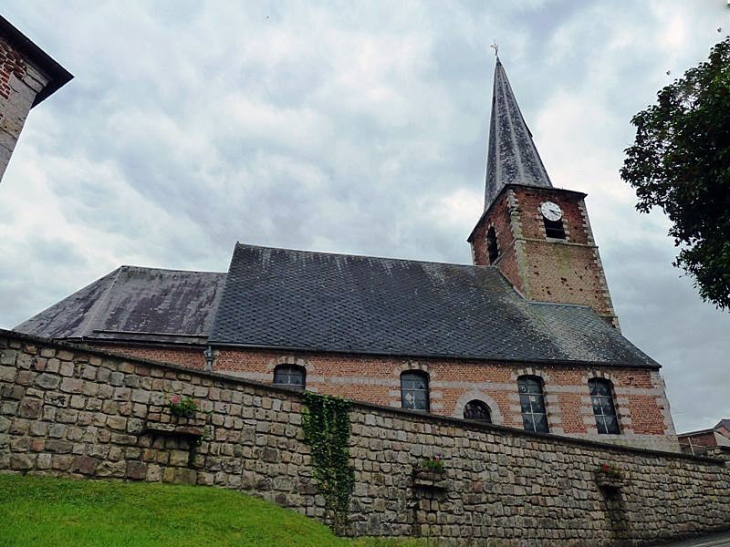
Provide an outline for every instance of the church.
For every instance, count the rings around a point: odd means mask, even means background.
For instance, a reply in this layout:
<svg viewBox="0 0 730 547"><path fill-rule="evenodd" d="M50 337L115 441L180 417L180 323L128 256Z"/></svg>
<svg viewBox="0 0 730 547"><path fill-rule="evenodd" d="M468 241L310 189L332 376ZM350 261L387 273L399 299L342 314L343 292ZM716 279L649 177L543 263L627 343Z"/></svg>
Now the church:
<svg viewBox="0 0 730 547"><path fill-rule="evenodd" d="M595 441L672 451L679 449L659 364L622 337L591 228L582 192L554 187L539 155L501 62L496 58L488 149L484 211L469 236L473 266L272 248L236 243L228 272L193 272L122 266L14 328L18 332L85 345L110 352L398 408Z"/></svg>

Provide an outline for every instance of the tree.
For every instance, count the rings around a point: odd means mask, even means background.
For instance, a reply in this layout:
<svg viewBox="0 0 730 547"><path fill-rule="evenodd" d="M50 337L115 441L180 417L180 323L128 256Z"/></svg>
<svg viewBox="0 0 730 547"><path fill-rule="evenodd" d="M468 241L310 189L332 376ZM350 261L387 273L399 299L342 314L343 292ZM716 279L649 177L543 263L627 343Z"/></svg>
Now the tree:
<svg viewBox="0 0 730 547"><path fill-rule="evenodd" d="M636 209L647 214L654 206L660 206L673 224L668 233L680 248L674 264L692 276L703 300L712 302L722 309L730 309L730 36L713 47L708 61L686 71L683 77L659 91L657 103L636 114L631 121L637 130L634 144L627 149L620 176L636 190L638 201Z"/></svg>

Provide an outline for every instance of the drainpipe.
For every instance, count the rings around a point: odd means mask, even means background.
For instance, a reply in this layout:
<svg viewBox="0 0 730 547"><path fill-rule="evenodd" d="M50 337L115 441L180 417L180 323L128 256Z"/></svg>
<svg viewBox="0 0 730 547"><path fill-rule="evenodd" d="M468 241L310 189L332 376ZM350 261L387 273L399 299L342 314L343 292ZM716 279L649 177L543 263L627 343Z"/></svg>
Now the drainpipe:
<svg viewBox="0 0 730 547"><path fill-rule="evenodd" d="M215 362L215 352L210 345L203 351L203 354L205 359L206 367L206 372L213 372L213 366Z"/></svg>

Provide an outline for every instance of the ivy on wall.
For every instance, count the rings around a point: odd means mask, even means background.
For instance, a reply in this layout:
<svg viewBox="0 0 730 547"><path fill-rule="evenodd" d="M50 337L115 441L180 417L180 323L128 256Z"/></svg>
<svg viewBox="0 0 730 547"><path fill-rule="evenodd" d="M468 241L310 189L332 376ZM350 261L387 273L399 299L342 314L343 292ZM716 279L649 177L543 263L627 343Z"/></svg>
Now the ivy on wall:
<svg viewBox="0 0 730 547"><path fill-rule="evenodd" d="M349 464L349 445L351 426L348 411L351 403L343 399L309 392L304 392L303 401L307 408L304 412L302 422L306 443L310 445L314 476L319 491L325 500L325 508L332 519L335 532L343 532L348 524L349 501L354 488L354 470Z"/></svg>

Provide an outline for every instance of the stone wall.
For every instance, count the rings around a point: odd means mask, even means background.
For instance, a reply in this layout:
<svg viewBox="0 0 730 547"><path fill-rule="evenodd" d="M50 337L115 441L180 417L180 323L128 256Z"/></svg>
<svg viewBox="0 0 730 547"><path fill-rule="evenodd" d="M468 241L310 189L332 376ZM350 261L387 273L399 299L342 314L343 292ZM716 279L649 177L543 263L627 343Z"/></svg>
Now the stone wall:
<svg viewBox="0 0 730 547"><path fill-rule="evenodd" d="M450 538L464 543L485 538L501 540L503 545L618 545L630 537L638 545L730 527L730 473L722 460L612 446L557 436L542 436L518 430L356 403L349 412L352 423L351 456L356 482L351 504L351 534ZM326 521L323 501L312 478L308 446L302 442L300 395L296 392L224 376L131 359L0 331L0 471L86 477L195 483L243 490ZM197 397L206 412L189 419L171 417L166 401L178 393ZM446 466L443 474L427 475L417 471L422 458L438 454ZM602 463L621 469L624 477L606 482L598 471Z"/></svg>

